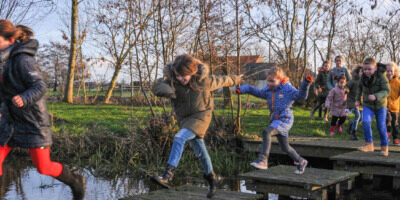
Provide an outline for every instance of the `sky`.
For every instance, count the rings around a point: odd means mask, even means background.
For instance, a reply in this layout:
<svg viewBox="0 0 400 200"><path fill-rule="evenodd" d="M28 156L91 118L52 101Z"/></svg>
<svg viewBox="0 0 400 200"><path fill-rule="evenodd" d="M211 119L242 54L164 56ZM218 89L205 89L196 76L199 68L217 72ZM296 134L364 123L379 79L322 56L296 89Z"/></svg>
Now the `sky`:
<svg viewBox="0 0 400 200"><path fill-rule="evenodd" d="M36 37L42 45L50 42L51 41L62 41L62 35L60 30L64 27L62 20L62 18L69 20L70 16L61 16L60 12L61 13L69 13L71 8L69 1L63 0L55 0L56 6L55 10L49 14L39 21L29 25L34 31ZM389 10L395 6L400 8L400 3L396 2L392 0L378 0L378 7L372 11L370 8L370 0L362 0L366 1L364 11L368 16L379 15L380 13L384 14L385 11ZM97 77L102 77L106 72L106 79L111 77L113 69L100 68L96 67L94 71L94 69L89 73L93 74L97 74ZM129 80L125 74L121 74L119 80L120 82L122 79ZM360 3L360 1L353 0L358 3ZM94 48L92 47L86 47L89 48Z"/></svg>

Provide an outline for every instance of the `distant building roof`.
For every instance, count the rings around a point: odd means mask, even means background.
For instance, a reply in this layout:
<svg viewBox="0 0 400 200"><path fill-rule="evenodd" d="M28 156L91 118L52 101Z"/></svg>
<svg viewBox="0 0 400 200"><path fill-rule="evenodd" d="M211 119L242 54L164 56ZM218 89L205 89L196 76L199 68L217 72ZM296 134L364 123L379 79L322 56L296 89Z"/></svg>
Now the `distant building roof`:
<svg viewBox="0 0 400 200"><path fill-rule="evenodd" d="M265 80L267 77L267 73L269 68L276 66L276 64L274 63L249 63L244 66L244 71L246 78L249 78L255 80Z"/></svg>
<svg viewBox="0 0 400 200"><path fill-rule="evenodd" d="M251 55L253 56L240 56L240 63L241 65L251 63L264 63L264 61L260 55L253 55L255 56ZM237 56L228 56L228 61L231 63L236 63L237 61Z"/></svg>

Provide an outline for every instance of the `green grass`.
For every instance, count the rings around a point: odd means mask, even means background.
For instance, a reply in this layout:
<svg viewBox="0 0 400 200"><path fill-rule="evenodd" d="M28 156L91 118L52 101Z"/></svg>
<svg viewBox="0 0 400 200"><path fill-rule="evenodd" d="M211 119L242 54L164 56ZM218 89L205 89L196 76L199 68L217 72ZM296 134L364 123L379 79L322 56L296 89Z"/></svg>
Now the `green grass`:
<svg viewBox="0 0 400 200"><path fill-rule="evenodd" d="M123 136L132 133L138 126L145 127L151 114L149 107L136 107L112 105L74 105L62 103L48 103L48 112L54 116L54 122L52 128L55 133L60 135L64 134L77 135L88 133L102 133L119 135ZM327 137L330 137L329 132L330 123L322 121L321 119L309 120L309 109L295 107L293 108L295 119L294 124L290 132L291 136ZM268 118L269 112L267 108L252 109L248 108L245 115L242 114L242 129L245 135L260 135L261 131L270 123ZM231 118L230 108L223 109L215 109L215 116L224 116L227 118ZM345 133L337 134L333 137L340 138L348 138L349 136L346 132L348 125L348 119L343 128ZM374 122L373 124L374 138L379 139ZM362 137L363 133L361 124L360 122L358 130L358 135ZM154 107L155 113L162 113L162 107ZM353 115L347 118L353 120ZM233 115L236 117L236 113Z"/></svg>

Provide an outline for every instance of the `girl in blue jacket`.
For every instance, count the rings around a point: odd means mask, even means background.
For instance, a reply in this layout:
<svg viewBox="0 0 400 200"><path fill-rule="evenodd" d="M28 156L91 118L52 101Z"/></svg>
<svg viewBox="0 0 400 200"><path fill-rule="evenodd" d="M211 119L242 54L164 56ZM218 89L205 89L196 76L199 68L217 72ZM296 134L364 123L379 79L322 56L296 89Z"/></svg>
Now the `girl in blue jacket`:
<svg viewBox="0 0 400 200"><path fill-rule="evenodd" d="M295 173L300 174L304 173L304 171L308 163L308 161L300 156L298 154L288 143L288 134L294 122L294 118L291 106L295 100L305 100L307 97L309 88L313 79L308 75L301 84L299 91L291 85L288 81L289 80L282 69L278 67L272 67L267 74L267 86L263 89L258 89L250 85L244 85L239 87L236 91L239 94L244 94L248 93L260 98L266 99L270 113L270 125L264 129L262 133L263 139L261 151L258 159L251 163L252 166L259 169L268 169L268 161L271 145L271 136L277 136L281 149L289 155L295 162L297 169Z"/></svg>

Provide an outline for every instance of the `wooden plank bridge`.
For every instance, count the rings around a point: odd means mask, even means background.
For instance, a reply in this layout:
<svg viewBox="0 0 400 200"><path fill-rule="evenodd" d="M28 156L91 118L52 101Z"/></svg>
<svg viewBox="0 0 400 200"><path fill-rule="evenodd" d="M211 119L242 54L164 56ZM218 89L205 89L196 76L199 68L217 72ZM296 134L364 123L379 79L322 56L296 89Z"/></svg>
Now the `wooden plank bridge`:
<svg viewBox="0 0 400 200"><path fill-rule="evenodd" d="M333 169L325 169L307 168L304 174L300 175L295 174L295 166L278 165L267 170L259 170L253 171L239 175L240 178L246 179L246 188L263 195L249 194L229 191L219 190L213 199L218 199L223 200L228 199L232 200L237 199L263 199L268 198L268 193L278 194L283 197L292 196L314 199L326 200L333 195L336 199L340 199L343 192L352 189L357 176L362 175L371 178L377 179L381 176L393 177L393 187L394 191L400 191L400 147L391 145L389 149L390 153L388 158L379 155L380 145L376 143L376 152L365 153L357 151L357 148L363 144L363 140L353 141L342 139L307 137L291 137L289 140L291 145L303 156L324 159L328 162L333 162ZM138 200L161 199L173 200L180 199L206 199L207 188L186 185L167 190L160 190L141 195L125 198L125 200ZM243 145L246 151L258 152L261 144L261 140L243 140ZM275 137L270 154L285 154L280 149ZM314 163L310 163L312 167Z"/></svg>
<svg viewBox="0 0 400 200"><path fill-rule="evenodd" d="M316 199L328 199L328 191L332 189L336 196L340 196L342 190L350 190L352 189L355 177L360 174L357 172L348 172L344 171L330 170L311 168L307 168L304 174L300 175L294 173L297 167L293 166L280 165L267 169L269 170L258 170L239 175L239 177L253 181L247 182L246 180L246 187L257 192L266 194L271 193L287 196L293 196Z"/></svg>
<svg viewBox="0 0 400 200"><path fill-rule="evenodd" d="M206 199L207 188L200 187L189 185L185 185L171 189L167 189L159 190L146 194L129 197L120 200L179 200L202 200ZM221 190L217 190L217 192L212 199L215 200L254 200L262 198L262 195L258 194L253 194Z"/></svg>
<svg viewBox="0 0 400 200"><path fill-rule="evenodd" d="M330 138L312 137L289 137L289 142L292 147L301 155L307 157L322 158L329 159L330 157L354 151L358 151L356 149L364 144L363 140L354 141L343 139ZM250 139L243 139L243 145L244 149L250 152L259 152L261 146L262 140ZM286 154L280 150L278 142L276 137L272 137L272 141L271 154L276 154L281 155ZM389 152L400 152L400 146L389 146ZM376 151L380 150L380 146L378 142L375 142L375 149Z"/></svg>

